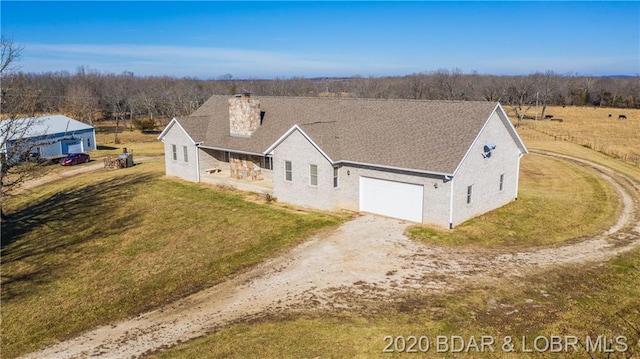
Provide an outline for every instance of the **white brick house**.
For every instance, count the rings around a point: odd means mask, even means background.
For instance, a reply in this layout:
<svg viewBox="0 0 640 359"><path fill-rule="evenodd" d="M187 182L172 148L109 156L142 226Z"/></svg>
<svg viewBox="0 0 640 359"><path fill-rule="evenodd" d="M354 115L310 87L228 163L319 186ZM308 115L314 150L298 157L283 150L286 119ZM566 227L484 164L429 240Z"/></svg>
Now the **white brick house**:
<svg viewBox="0 0 640 359"><path fill-rule="evenodd" d="M267 184L272 188L272 194L281 202L326 210L344 209L367 212L450 228L476 216L504 205L517 198L520 157L528 152L499 103L484 102L306 98L290 97L263 97L259 101L246 94L230 98L226 96L213 96L191 116L173 119L158 138L165 143L166 174L195 182L204 181L212 169L223 171L222 175L239 180Z"/></svg>

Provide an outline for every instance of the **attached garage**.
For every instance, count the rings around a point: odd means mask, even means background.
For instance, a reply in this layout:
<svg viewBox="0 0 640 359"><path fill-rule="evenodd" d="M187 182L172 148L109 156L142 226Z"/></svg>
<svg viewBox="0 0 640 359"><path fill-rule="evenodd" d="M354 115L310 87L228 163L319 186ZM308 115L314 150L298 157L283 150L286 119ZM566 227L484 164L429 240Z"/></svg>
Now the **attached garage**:
<svg viewBox="0 0 640 359"><path fill-rule="evenodd" d="M360 177L359 184L359 210L363 212L367 212L406 220L415 222L422 223L423 217L424 186L420 185L365 177Z"/></svg>

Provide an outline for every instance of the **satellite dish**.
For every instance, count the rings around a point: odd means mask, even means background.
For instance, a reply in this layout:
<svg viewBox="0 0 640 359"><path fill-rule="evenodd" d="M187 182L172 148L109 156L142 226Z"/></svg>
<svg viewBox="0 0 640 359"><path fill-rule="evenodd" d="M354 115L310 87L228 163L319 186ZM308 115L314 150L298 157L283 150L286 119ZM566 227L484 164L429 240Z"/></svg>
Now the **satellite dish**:
<svg viewBox="0 0 640 359"><path fill-rule="evenodd" d="M496 149L497 145L492 141L487 141L483 148L484 152L483 154L483 158L487 158L491 157L492 151Z"/></svg>

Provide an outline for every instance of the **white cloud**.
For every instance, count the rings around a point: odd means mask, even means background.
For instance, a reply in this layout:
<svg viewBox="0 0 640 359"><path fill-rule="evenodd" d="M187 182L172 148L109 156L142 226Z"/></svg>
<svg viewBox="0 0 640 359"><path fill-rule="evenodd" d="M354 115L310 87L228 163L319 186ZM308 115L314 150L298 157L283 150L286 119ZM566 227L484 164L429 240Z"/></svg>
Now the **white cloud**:
<svg viewBox="0 0 640 359"><path fill-rule="evenodd" d="M79 66L85 65L100 71L115 72L130 71L143 75L214 76L218 74L230 73L237 77L267 77L300 75L305 76L338 75L352 74L363 70L358 66L342 62L305 57L291 54L247 49L174 46L135 45L45 44L26 44L23 59L23 71L41 72L66 70L71 72Z"/></svg>
<svg viewBox="0 0 640 359"><path fill-rule="evenodd" d="M564 73L573 72L584 75L636 74L640 69L638 66L638 56L632 56L610 57L605 56L599 57L591 57L577 56L575 57L544 57L500 58L493 60L485 60L477 62L478 67L486 69L484 72L498 74L527 74L539 71L543 72L549 70L559 73Z"/></svg>

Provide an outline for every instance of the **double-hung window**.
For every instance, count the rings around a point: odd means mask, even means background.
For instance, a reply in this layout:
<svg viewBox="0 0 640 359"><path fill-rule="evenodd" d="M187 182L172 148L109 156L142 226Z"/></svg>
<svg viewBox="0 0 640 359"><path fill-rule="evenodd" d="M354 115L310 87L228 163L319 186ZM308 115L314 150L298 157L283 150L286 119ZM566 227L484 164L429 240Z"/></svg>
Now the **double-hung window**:
<svg viewBox="0 0 640 359"><path fill-rule="evenodd" d="M333 186L334 188L338 187L339 183L339 177L338 179L339 172L337 167L334 167L333 170Z"/></svg>
<svg viewBox="0 0 640 359"><path fill-rule="evenodd" d="M172 146L172 159L175 161L177 161L177 147L174 143Z"/></svg>
<svg viewBox="0 0 640 359"><path fill-rule="evenodd" d="M187 146L183 146L183 154L184 162L188 162L188 150Z"/></svg>
<svg viewBox="0 0 640 359"><path fill-rule="evenodd" d="M291 182L292 180L292 162L290 161L285 161L285 167L284 165L285 175L285 181L287 181Z"/></svg>
<svg viewBox="0 0 640 359"><path fill-rule="evenodd" d="M503 191L504 187L504 176L506 175L502 174L500 176L499 186L499 190L502 191Z"/></svg>
<svg viewBox="0 0 640 359"><path fill-rule="evenodd" d="M312 163L309 168L309 173L310 185L313 186L317 186L318 184L318 170L317 165L313 165Z"/></svg>
<svg viewBox="0 0 640 359"><path fill-rule="evenodd" d="M466 203L469 204L472 202L472 195L473 185L471 185L467 187L467 192Z"/></svg>

